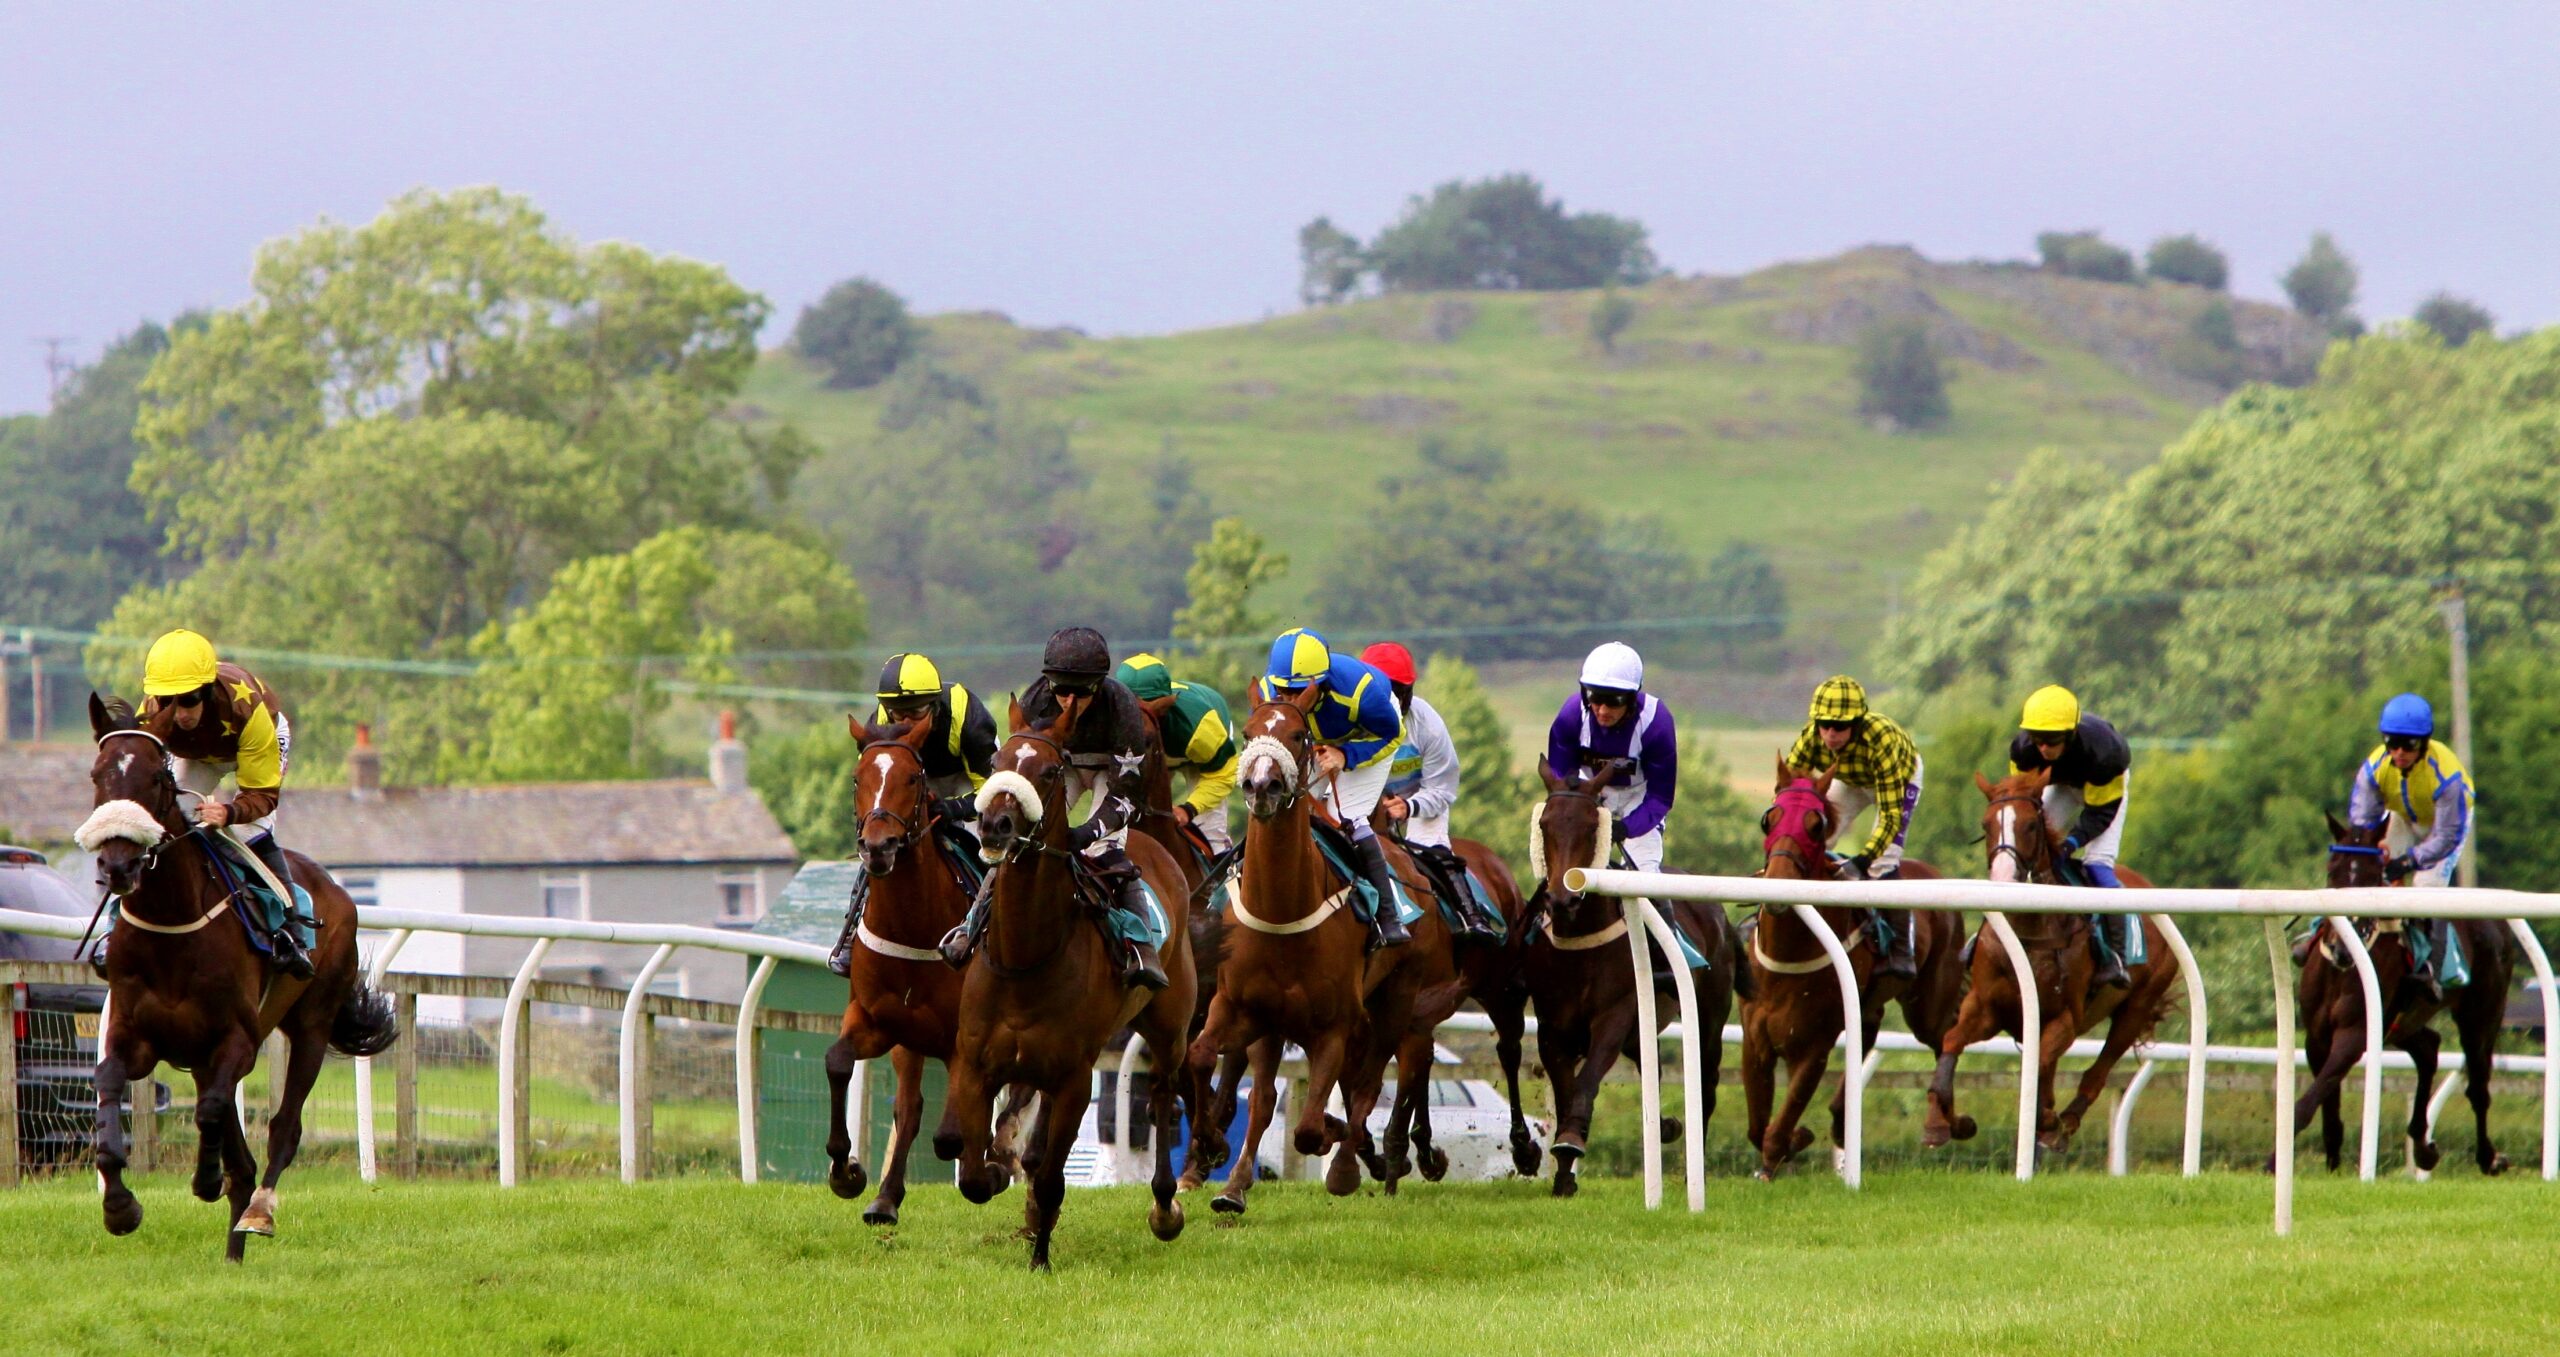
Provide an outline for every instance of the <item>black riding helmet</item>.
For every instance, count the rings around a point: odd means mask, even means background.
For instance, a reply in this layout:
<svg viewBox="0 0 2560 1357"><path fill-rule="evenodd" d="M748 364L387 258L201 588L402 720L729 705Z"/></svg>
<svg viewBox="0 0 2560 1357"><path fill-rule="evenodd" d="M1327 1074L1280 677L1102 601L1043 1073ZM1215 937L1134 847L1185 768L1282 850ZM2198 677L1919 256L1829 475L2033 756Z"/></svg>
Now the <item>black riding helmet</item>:
<svg viewBox="0 0 2560 1357"><path fill-rule="evenodd" d="M1095 628L1072 626L1055 631L1045 644L1041 664L1042 672L1054 688L1063 692L1093 692L1113 672L1113 663L1107 641Z"/></svg>

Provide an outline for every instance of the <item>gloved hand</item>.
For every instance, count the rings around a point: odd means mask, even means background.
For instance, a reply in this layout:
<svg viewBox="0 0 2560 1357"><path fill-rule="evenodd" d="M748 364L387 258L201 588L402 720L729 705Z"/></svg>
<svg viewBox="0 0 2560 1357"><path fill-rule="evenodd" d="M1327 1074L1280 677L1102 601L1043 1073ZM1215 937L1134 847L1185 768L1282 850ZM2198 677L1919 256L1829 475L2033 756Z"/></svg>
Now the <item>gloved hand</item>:
<svg viewBox="0 0 2560 1357"><path fill-rule="evenodd" d="M1613 817L1610 822L1611 827L1610 832L1612 845L1623 845L1628 837L1624 821Z"/></svg>
<svg viewBox="0 0 2560 1357"><path fill-rule="evenodd" d="M973 821L978 814L974 798L965 797L938 798L931 803L930 812L935 816L958 823Z"/></svg>
<svg viewBox="0 0 2560 1357"><path fill-rule="evenodd" d="M2383 868L2387 880L2397 882L2405 880L2414 874L2418 867L2412 854L2402 854L2386 860Z"/></svg>
<svg viewBox="0 0 2560 1357"><path fill-rule="evenodd" d="M2075 835L2066 835L2061 841L2059 848L2063 855L2068 856L2077 851L2082 845L2080 839Z"/></svg>
<svg viewBox="0 0 2560 1357"><path fill-rule="evenodd" d="M1846 879L1862 881L1868 879L1873 865L1873 854L1859 853L1848 858L1846 864L1847 874Z"/></svg>

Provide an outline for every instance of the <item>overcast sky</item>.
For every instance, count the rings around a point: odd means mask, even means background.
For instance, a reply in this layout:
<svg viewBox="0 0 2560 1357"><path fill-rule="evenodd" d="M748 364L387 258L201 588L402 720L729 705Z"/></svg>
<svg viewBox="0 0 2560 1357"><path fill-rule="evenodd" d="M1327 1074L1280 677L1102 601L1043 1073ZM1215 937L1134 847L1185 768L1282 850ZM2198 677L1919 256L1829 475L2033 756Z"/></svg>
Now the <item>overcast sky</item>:
<svg viewBox="0 0 2560 1357"><path fill-rule="evenodd" d="M1212 5L467 5L443 0L397 15L369 5L19 5L0 10L0 412L42 406L45 336L69 336L79 358L138 320L242 300L254 248L323 216L360 222L408 187L494 183L529 195L570 233L716 260L777 303L776 342L799 307L841 276L870 273L926 309L997 308L1027 322L1140 334L1248 320L1295 305L1294 230L1320 211L1364 236L1434 181L1514 170L1535 172L1570 205L1639 217L1669 266L1722 273L1884 240L1942 257L2025 256L2039 228L2099 226L2124 244L2194 229L2231 251L2237 290L2266 297L2314 228L2330 229L2363 269L2366 316L2399 316L2439 286L2484 301L2508 328L2560 319L2560 5L1646 5L1528 3Z"/></svg>

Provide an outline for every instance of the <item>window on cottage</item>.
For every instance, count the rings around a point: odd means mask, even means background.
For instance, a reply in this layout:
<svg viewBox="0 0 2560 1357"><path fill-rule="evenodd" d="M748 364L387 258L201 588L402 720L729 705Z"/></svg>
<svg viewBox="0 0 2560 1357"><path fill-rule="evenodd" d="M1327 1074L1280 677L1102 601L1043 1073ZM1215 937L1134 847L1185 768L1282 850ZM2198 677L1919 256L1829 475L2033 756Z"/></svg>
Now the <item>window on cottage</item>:
<svg viewBox="0 0 2560 1357"><path fill-rule="evenodd" d="M340 884L354 905L360 908L371 908L380 905L378 878L370 875L350 875L338 878Z"/></svg>
<svg viewBox="0 0 2560 1357"><path fill-rule="evenodd" d="M545 877L540 881L541 912L545 918L582 920L587 917L587 882L583 875L563 877Z"/></svg>
<svg viewBox="0 0 2560 1357"><path fill-rule="evenodd" d="M746 927L758 922L763 917L764 907L761 877L753 872L725 872L717 875L715 880L718 896L716 923L726 927Z"/></svg>

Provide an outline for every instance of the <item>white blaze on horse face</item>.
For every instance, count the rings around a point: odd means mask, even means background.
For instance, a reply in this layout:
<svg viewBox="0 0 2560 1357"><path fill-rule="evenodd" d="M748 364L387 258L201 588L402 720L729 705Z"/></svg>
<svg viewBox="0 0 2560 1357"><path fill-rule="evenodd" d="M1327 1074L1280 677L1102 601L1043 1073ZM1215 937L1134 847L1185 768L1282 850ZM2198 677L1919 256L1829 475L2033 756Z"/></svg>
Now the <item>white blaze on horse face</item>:
<svg viewBox="0 0 2560 1357"><path fill-rule="evenodd" d="M875 810L884 809L888 777L894 766L894 759L890 753L883 751L876 755L874 766L880 776L880 780L876 786L871 799L871 804L864 809Z"/></svg>
<svg viewBox="0 0 2560 1357"><path fill-rule="evenodd" d="M136 756L131 753L126 753L119 758L118 771L120 775L129 775Z"/></svg>
<svg viewBox="0 0 2560 1357"><path fill-rule="evenodd" d="M2010 805L2002 805L1995 813L1998 830L1997 848L2005 851L1995 851L1989 866L1989 880L1996 883L2014 883L2018 880L2017 809Z"/></svg>

